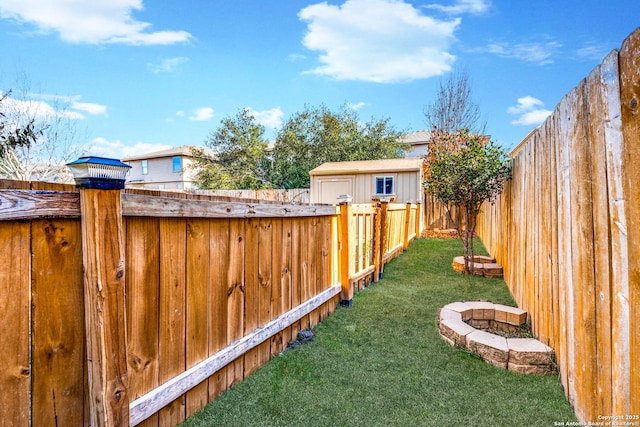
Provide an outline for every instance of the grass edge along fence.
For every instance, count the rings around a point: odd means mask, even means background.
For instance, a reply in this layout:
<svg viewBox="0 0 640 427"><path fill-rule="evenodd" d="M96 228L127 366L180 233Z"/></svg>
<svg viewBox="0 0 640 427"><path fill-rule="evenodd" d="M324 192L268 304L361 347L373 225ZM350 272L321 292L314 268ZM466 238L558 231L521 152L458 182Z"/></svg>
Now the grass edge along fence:
<svg viewBox="0 0 640 427"><path fill-rule="evenodd" d="M420 205L381 204L377 205L311 206L220 200L205 196L144 190L124 190L120 196L121 215L107 214L109 201L117 200L100 193L82 199L73 186L0 180L0 237L5 255L0 262L0 304L4 326L0 331L0 418L2 425L176 425L284 349L300 330L312 327L334 311L340 299L347 305L355 290L380 277L385 263L398 254L420 233ZM87 256L101 273L87 268ZM80 213L100 207L85 219ZM86 320L89 312L102 318ZM92 283L100 289L87 292Z"/></svg>
<svg viewBox="0 0 640 427"><path fill-rule="evenodd" d="M624 41L620 50L614 50L560 102L551 116L513 151L513 178L495 205L486 204L478 222L478 234L489 251L504 268L504 277L519 307L531 313L533 331L537 338L554 348L558 358L562 385L581 422L601 422L612 419L622 422L638 422L640 415L640 295L640 138L640 28Z"/></svg>

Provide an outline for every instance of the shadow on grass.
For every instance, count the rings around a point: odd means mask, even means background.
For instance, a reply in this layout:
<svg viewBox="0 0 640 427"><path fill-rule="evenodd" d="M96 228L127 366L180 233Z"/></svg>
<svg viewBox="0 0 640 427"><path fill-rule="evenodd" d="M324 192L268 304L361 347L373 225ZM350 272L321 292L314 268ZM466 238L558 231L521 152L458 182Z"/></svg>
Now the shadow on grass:
<svg viewBox="0 0 640 427"><path fill-rule="evenodd" d="M286 351L187 420L184 426L518 426L545 426L576 419L564 396L557 376L528 376L507 371L487 364L473 354L452 348L439 337L436 322L438 309L450 302L479 299L510 305L515 304L503 280L464 276L451 270L451 260L461 252L459 240L420 239L413 242L405 253L386 266L384 279L355 295L352 308L341 308L316 328L316 338L309 344ZM478 254L484 249L478 240Z"/></svg>

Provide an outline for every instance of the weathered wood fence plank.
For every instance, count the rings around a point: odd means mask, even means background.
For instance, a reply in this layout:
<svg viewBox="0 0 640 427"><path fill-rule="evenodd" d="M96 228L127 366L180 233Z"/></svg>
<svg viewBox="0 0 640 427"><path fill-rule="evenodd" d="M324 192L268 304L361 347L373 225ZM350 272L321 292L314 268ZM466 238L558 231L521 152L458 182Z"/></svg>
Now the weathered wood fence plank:
<svg viewBox="0 0 640 427"><path fill-rule="evenodd" d="M628 347L615 350L620 351L629 350L628 361L625 365L629 368L629 372L637 372L640 368L640 292L640 172L640 160L640 28L625 40L620 51L620 99L623 135L623 170L622 170L625 205L625 216L627 223L628 289L621 289L616 298L628 297L628 321L625 325L621 322L616 325L618 329L616 333L622 335L629 334ZM613 407L622 411L626 414L640 414L640 375L630 375L628 390L619 383L618 387L622 389L620 397ZM624 301L618 300L616 305L623 307ZM625 358L621 354L616 356L619 360ZM629 396L626 406L624 402L626 396Z"/></svg>
<svg viewBox="0 0 640 427"><path fill-rule="evenodd" d="M31 276L30 224L26 222L0 222L0 241L3 255L0 260L0 313L3 313L3 326L0 331L0 362L0 420L9 420L14 426L28 426L31 409L30 388L31 377L30 346L29 335L31 331L30 319L31 301Z"/></svg>

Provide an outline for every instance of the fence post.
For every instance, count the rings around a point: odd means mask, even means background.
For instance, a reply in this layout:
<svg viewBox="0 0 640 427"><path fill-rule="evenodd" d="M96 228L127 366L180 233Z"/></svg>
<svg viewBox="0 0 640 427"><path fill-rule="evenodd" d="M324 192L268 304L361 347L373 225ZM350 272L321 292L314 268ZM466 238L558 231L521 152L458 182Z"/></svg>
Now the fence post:
<svg viewBox="0 0 640 427"><path fill-rule="evenodd" d="M381 250L381 240L382 236L381 223L381 213L380 202L376 203L374 218L373 245L374 278L374 282L376 282L380 279L381 263L381 258L380 254Z"/></svg>
<svg viewBox="0 0 640 427"><path fill-rule="evenodd" d="M384 258L386 250L388 239L388 224L387 220L388 212L388 207L389 201L382 200L380 203L380 232L381 236L380 240L379 259L379 276L380 280L383 276L384 270Z"/></svg>
<svg viewBox="0 0 640 427"><path fill-rule="evenodd" d="M417 202L416 203L416 218L415 222L416 238L420 238L422 233L421 224L422 226L422 221L421 202L419 201Z"/></svg>
<svg viewBox="0 0 640 427"><path fill-rule="evenodd" d="M85 157L69 164L80 192L82 247L83 255L85 315L90 418L92 427L130 426L129 409L130 400L127 367L126 335L124 245L120 191L124 186L124 177L129 166L112 159Z"/></svg>
<svg viewBox="0 0 640 427"><path fill-rule="evenodd" d="M342 290L341 297L341 306L351 307L353 295L354 292L350 282L350 265L352 246L350 239L350 223L353 209L350 201L340 202L340 242L341 254L340 265Z"/></svg>
<svg viewBox="0 0 640 427"><path fill-rule="evenodd" d="M404 251L408 248L409 242L410 221L411 213L411 209L412 203L410 202L406 202L405 221L404 227L403 246L403 251Z"/></svg>

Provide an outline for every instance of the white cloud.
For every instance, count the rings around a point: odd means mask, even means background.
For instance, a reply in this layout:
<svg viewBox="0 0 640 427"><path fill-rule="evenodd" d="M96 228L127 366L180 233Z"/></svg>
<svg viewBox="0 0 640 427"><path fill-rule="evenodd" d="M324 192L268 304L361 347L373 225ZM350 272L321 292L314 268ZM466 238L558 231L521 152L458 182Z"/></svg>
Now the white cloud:
<svg viewBox="0 0 640 427"><path fill-rule="evenodd" d="M287 58L289 61L293 62L306 59L306 56L301 54L293 53L291 54L289 54Z"/></svg>
<svg viewBox="0 0 640 427"><path fill-rule="evenodd" d="M71 103L71 108L75 110L83 111L90 114L95 115L107 115L107 106L94 103L75 102L75 101Z"/></svg>
<svg viewBox="0 0 640 427"><path fill-rule="evenodd" d="M189 118L190 120L195 121L206 121L211 119L214 115L214 109L209 107L205 107L195 110L194 112Z"/></svg>
<svg viewBox="0 0 640 427"><path fill-rule="evenodd" d="M2 104L4 112L9 114L14 117L20 117L30 119L45 119L55 117L65 118L75 120L80 120L85 118L84 115L76 111L70 111L65 109L59 110L55 108L47 102L35 99L18 99L10 97L5 97Z"/></svg>
<svg viewBox="0 0 640 427"><path fill-rule="evenodd" d="M534 125L538 125L544 122L547 117L552 114L552 111L543 108L545 104L540 100L530 96L525 96L517 100L517 105L508 108L507 112L512 115L520 116L511 122L510 124L527 126Z"/></svg>
<svg viewBox="0 0 640 427"><path fill-rule="evenodd" d="M177 110L179 111L176 111L176 116L181 117L183 117L187 114L183 111L181 110Z"/></svg>
<svg viewBox="0 0 640 427"><path fill-rule="evenodd" d="M467 13L478 15L480 15L488 11L491 5L490 1L484 0L459 0L450 6L446 6L438 4L432 4L424 6L426 8L436 9L449 14L456 15Z"/></svg>
<svg viewBox="0 0 640 427"><path fill-rule="evenodd" d="M576 50L576 54L579 58L584 59L590 60L601 61L612 49L609 45L602 43L591 42L586 44L582 47Z"/></svg>
<svg viewBox="0 0 640 427"><path fill-rule="evenodd" d="M253 110L251 107L247 107L250 113L256 120L260 124L268 128L277 129L281 128L283 123L283 118L284 114L280 107L276 107L269 110L257 111Z"/></svg>
<svg viewBox="0 0 640 427"><path fill-rule="evenodd" d="M357 103L347 103L347 106L351 109L355 111L356 111L366 106L367 104L364 102L359 102Z"/></svg>
<svg viewBox="0 0 640 427"><path fill-rule="evenodd" d="M510 44L502 42L492 43L483 48L474 50L477 52L494 54L506 58L512 58L541 65L544 65L553 63L553 58L562 46L559 42L552 41L546 42L539 42Z"/></svg>
<svg viewBox="0 0 640 427"><path fill-rule="evenodd" d="M186 57L175 57L173 58L166 58L157 63L148 63L147 67L152 73L156 74L165 73L169 73L179 69L180 66L190 60Z"/></svg>
<svg viewBox="0 0 640 427"><path fill-rule="evenodd" d="M170 145L139 142L131 146L123 144L120 140L110 141L102 137L96 137L90 143L86 154L118 159L127 158L125 157L148 153L167 149L172 147Z"/></svg>
<svg viewBox="0 0 640 427"><path fill-rule="evenodd" d="M117 43L135 45L165 45L188 41L193 37L186 31L150 31L151 23L138 21L132 16L132 12L143 10L142 0L0 0L0 17L34 25L43 33L57 32L62 40L73 43L99 44L110 43Z"/></svg>
<svg viewBox="0 0 640 427"><path fill-rule="evenodd" d="M410 4L400 0L346 0L341 6L331 5L325 2L304 7L298 15L301 20L307 23L308 31L303 40L303 45L310 50L320 52L319 60L323 64L307 72L329 76L338 80L357 80L383 83L415 80L440 75L451 70L455 57L447 51L455 40L454 33L461 22L459 18L443 21L427 16Z"/></svg>

